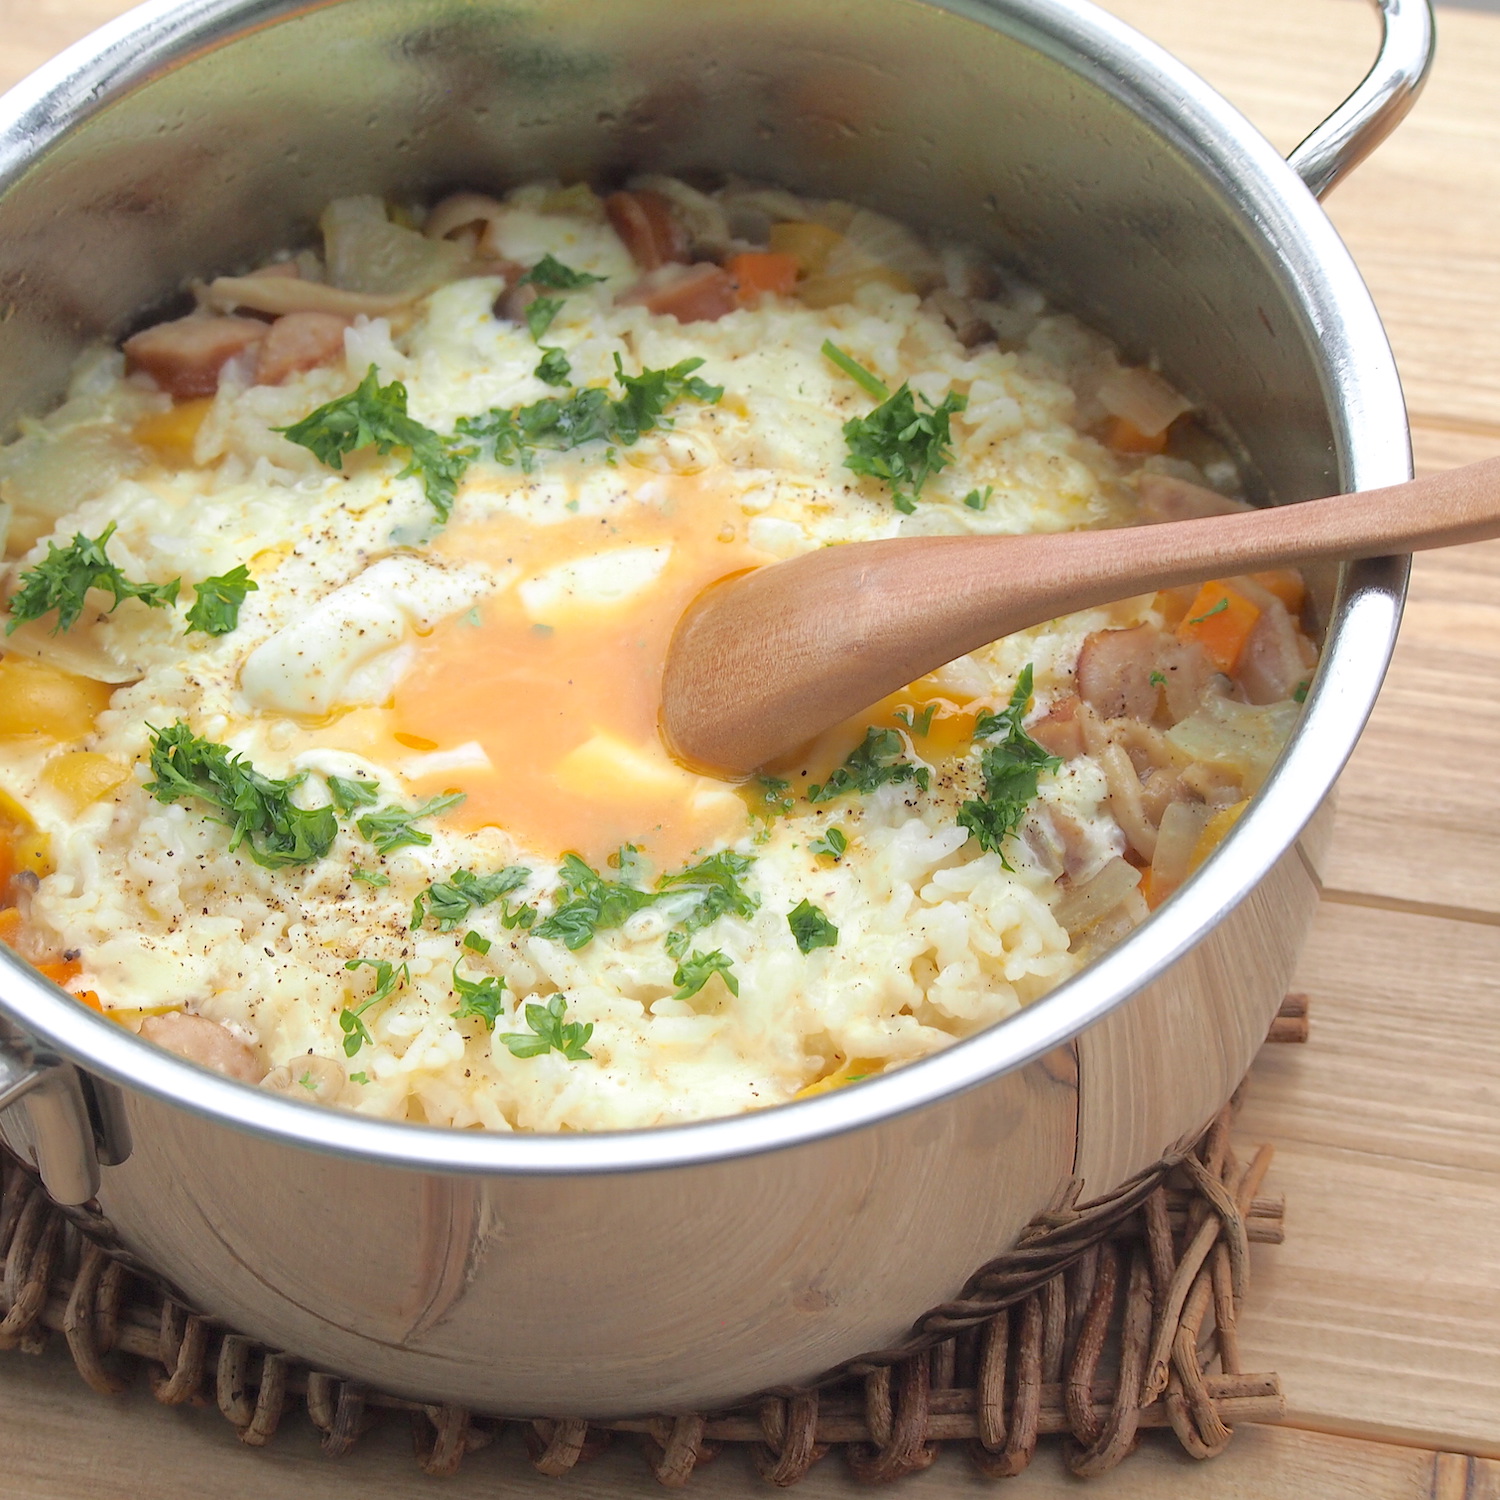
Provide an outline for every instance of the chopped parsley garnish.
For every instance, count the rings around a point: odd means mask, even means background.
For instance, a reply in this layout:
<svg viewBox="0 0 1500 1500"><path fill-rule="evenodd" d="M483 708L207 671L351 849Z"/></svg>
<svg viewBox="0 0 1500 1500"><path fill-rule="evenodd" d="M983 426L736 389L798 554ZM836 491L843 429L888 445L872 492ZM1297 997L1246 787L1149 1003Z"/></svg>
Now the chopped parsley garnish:
<svg viewBox="0 0 1500 1500"><path fill-rule="evenodd" d="M543 353L543 357L536 367L534 373L537 378L550 385L562 386L567 384L571 376L571 365L564 351L559 348L546 348Z"/></svg>
<svg viewBox="0 0 1500 1500"><path fill-rule="evenodd" d="M563 306L562 299L542 297L538 296L525 309L525 320L534 342L539 344L542 337L548 330Z"/></svg>
<svg viewBox="0 0 1500 1500"><path fill-rule="evenodd" d="M976 511L985 511L993 493L993 486L987 486L983 492L976 488L968 493L963 500L964 505Z"/></svg>
<svg viewBox="0 0 1500 1500"><path fill-rule="evenodd" d="M431 798L414 810L393 805L360 817L356 825L360 833L383 855L410 845L431 845L432 834L412 827L416 820L437 815L465 801L464 793L450 793Z"/></svg>
<svg viewBox="0 0 1500 1500"><path fill-rule="evenodd" d="M332 799L339 813L346 816L359 806L374 806L378 800L378 783L369 780L346 778L330 774L326 779Z"/></svg>
<svg viewBox="0 0 1500 1500"><path fill-rule="evenodd" d="M238 625L240 609L247 594L258 590L258 584L251 579L246 565L240 565L221 575L205 578L195 586L195 601L186 614L187 633L200 632L216 637L231 633Z"/></svg>
<svg viewBox="0 0 1500 1500"><path fill-rule="evenodd" d="M357 1072L352 1072L348 1075L349 1081L360 1084L368 1084L369 1080L367 1072L362 1071Z"/></svg>
<svg viewBox="0 0 1500 1500"><path fill-rule="evenodd" d="M22 624L56 610L58 619L52 634L70 629L81 615L89 589L103 589L114 595L111 611L127 598L137 599L150 608L165 608L176 602L180 587L180 578L161 585L133 583L108 559L105 549L117 526L112 521L96 539L77 534L65 549L49 541L47 557L20 575L20 587L8 603L11 617L5 633L10 634Z"/></svg>
<svg viewBox="0 0 1500 1500"><path fill-rule="evenodd" d="M1151 685L1159 687L1165 687L1168 682L1164 674L1158 670L1153 670L1148 678Z"/></svg>
<svg viewBox="0 0 1500 1500"><path fill-rule="evenodd" d="M915 734L925 736L929 734L932 721L938 705L933 701L917 715L911 708L903 708L896 711L894 717Z"/></svg>
<svg viewBox="0 0 1500 1500"><path fill-rule="evenodd" d="M531 1033L504 1033L498 1038L517 1058L530 1058L556 1049L571 1061L589 1060L592 1055L584 1049L594 1030L593 1023L563 1022L567 1003L561 994L555 994L545 1006L529 1002L525 1007L525 1018Z"/></svg>
<svg viewBox="0 0 1500 1500"><path fill-rule="evenodd" d="M429 911L438 921L439 931L450 931L466 921L474 911L493 902L526 882L532 871L522 866L510 866L493 874L480 876L466 869L457 870L445 881L434 882L415 898L410 926L413 931L422 926Z"/></svg>
<svg viewBox="0 0 1500 1500"><path fill-rule="evenodd" d="M660 897L693 893L697 898L695 905L677 924L685 937L705 928L727 912L749 919L759 907L759 899L744 890L740 883L748 873L754 862L752 857L725 850L717 853L677 873L665 875L657 881L657 890Z"/></svg>
<svg viewBox="0 0 1500 1500"><path fill-rule="evenodd" d="M788 914L788 924L799 950L805 955L818 948L836 946L838 941L838 929L820 910L805 898Z"/></svg>
<svg viewBox="0 0 1500 1500"><path fill-rule="evenodd" d="M829 341L822 352L882 403L864 417L848 420L843 429L849 455L844 465L854 473L882 480L890 486L895 507L904 513L911 513L928 478L946 467L951 458L950 417L966 409L968 398L952 389L937 407L923 397L927 409L923 412L906 382L892 395L880 380Z"/></svg>
<svg viewBox="0 0 1500 1500"><path fill-rule="evenodd" d="M885 401L890 395L889 387L869 370L860 364L830 340L825 340L821 353L853 380L869 395L877 401Z"/></svg>
<svg viewBox="0 0 1500 1500"><path fill-rule="evenodd" d="M518 279L517 285L531 284L555 290L574 290L593 284L602 282L605 278L589 273L578 271L561 262L549 253Z"/></svg>
<svg viewBox="0 0 1500 1500"><path fill-rule="evenodd" d="M389 877L381 873L368 871L361 867L356 866L351 869L351 878L362 883L375 887L388 887L390 883Z"/></svg>
<svg viewBox="0 0 1500 1500"><path fill-rule="evenodd" d="M806 801L815 804L831 801L848 792L871 793L884 784L912 781L923 791L927 790L930 777L927 768L917 766L904 758L905 745L895 730L871 726L860 745L848 756L843 765L831 773L826 783L810 785Z"/></svg>
<svg viewBox="0 0 1500 1500"><path fill-rule="evenodd" d="M450 1014L455 1019L480 1019L485 1025L487 1030L492 1032L503 1009L503 996L505 981L502 977L486 976L476 981L462 976L455 962L452 973L454 991L459 1000L459 1007Z"/></svg>
<svg viewBox="0 0 1500 1500"><path fill-rule="evenodd" d="M315 454L328 467L341 472L344 456L371 446L383 457L398 448L407 450L410 460L398 477L420 475L426 497L442 522L450 517L458 485L471 459L469 454L407 414L408 393L403 383L395 380L383 387L379 384L377 367L373 363L355 391L321 406L293 426L274 429Z"/></svg>
<svg viewBox="0 0 1500 1500"><path fill-rule="evenodd" d="M481 955L486 955L490 952L493 945L491 941L476 931L470 931L465 936L462 947Z"/></svg>
<svg viewBox="0 0 1500 1500"><path fill-rule="evenodd" d="M1229 600L1226 594L1220 598L1217 603L1198 616L1187 619L1185 623L1191 625L1200 624L1227 610L1229 606Z"/></svg>
<svg viewBox="0 0 1500 1500"><path fill-rule="evenodd" d="M838 861L847 850L848 838L838 826L831 826L823 837L811 841L808 846L810 852L819 856L826 856Z"/></svg>
<svg viewBox="0 0 1500 1500"><path fill-rule="evenodd" d="M675 402L688 398L711 404L721 399L723 387L711 385L692 373L704 363L701 359L688 359L666 370L643 370L639 376L627 376L617 354L615 375L625 395L612 400L607 389L591 386L566 397L545 397L536 403L511 409L496 408L481 416L459 419L457 431L502 464L517 463L529 471L534 450L567 451L597 440L630 446L646 433L666 424L664 413Z"/></svg>
<svg viewBox="0 0 1500 1500"><path fill-rule="evenodd" d="M719 974L732 994L739 996L739 982L732 970L732 961L721 951L715 950L708 953L695 951L681 960L673 976L673 982L678 988L672 999L685 1000L699 993L715 974Z"/></svg>
<svg viewBox="0 0 1500 1500"><path fill-rule="evenodd" d="M975 739L999 739L983 749L981 760L984 788L983 797L964 801L956 820L986 851L998 853L1005 868L1011 869L1002 851L1003 840L1015 831L1038 792L1040 773L1058 768L1062 762L1027 735L1022 722L1033 697L1033 668L1029 663L1019 676L1007 708L996 714L983 712L976 723Z"/></svg>
<svg viewBox="0 0 1500 1500"><path fill-rule="evenodd" d="M1309 680L1302 680L1297 685L1292 696L1294 701L1300 704L1304 703L1308 694L1310 684Z"/></svg>
<svg viewBox="0 0 1500 1500"><path fill-rule="evenodd" d="M387 960L354 959L345 963L346 970L353 971L366 966L374 969L376 973L375 989L370 997L356 1007L342 1009L339 1016L340 1027L344 1034L343 1048L347 1056L354 1057L367 1042L373 1045L373 1038L362 1018L365 1013L374 1006L390 998L398 989L406 987L410 981L409 967L406 963L396 966Z"/></svg>
<svg viewBox="0 0 1500 1500"><path fill-rule="evenodd" d="M787 795L791 784L783 779L761 775L756 777L753 787L759 795L752 799L752 815L763 819L768 824L778 817L790 815L795 807L794 799Z"/></svg>
<svg viewBox="0 0 1500 1500"><path fill-rule="evenodd" d="M164 730L152 729L150 767L155 779L143 788L164 804L194 796L223 815L214 819L231 829L229 853L247 844L251 858L266 869L310 863L328 854L338 831L333 807L306 809L291 802L291 793L304 777L281 780L263 776L243 757L198 735L180 721Z"/></svg>
<svg viewBox="0 0 1500 1500"><path fill-rule="evenodd" d="M598 931L619 928L631 915L656 901L656 894L625 882L607 881L574 852L563 855L560 868L561 883L555 910L534 928L536 936L562 942L569 949L575 951L587 945Z"/></svg>

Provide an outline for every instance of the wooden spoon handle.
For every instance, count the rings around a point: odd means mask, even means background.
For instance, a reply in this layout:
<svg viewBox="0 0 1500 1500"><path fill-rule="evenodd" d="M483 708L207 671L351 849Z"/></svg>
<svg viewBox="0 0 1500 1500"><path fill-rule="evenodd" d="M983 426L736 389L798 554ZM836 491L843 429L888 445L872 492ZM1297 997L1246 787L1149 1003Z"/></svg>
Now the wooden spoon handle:
<svg viewBox="0 0 1500 1500"><path fill-rule="evenodd" d="M1500 463L1500 457L1391 488L1223 516L1114 530L1008 536L893 539L828 548L729 580L708 591L682 618L664 672L662 725L669 744L687 762L737 774L747 773L943 664L996 639L1053 618L1152 590L1326 558L1359 558L1419 550L1500 536Z"/></svg>

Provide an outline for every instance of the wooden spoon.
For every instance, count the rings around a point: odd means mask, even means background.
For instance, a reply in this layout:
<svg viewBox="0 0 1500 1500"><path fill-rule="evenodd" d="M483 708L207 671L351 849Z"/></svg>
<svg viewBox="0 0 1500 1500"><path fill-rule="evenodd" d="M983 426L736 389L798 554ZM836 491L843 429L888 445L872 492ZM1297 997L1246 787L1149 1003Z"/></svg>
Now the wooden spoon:
<svg viewBox="0 0 1500 1500"><path fill-rule="evenodd" d="M1070 613L1154 590L1321 559L1353 559L1435 548L1500 536L1500 457L1389 488L1226 515L1111 530L1042 534L894 539L834 546L723 581L702 594L680 621L665 662L661 724L669 748L688 764L731 778L747 775L943 664L1011 633Z"/></svg>

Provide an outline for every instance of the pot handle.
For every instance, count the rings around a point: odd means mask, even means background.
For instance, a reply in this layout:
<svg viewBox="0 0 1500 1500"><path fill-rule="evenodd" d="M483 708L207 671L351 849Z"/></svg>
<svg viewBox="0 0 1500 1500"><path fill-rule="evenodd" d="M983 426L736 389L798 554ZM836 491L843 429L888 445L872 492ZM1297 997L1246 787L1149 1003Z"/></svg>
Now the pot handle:
<svg viewBox="0 0 1500 1500"><path fill-rule="evenodd" d="M73 1065L15 1025L6 1021L0 1031L0 1113L9 1113L11 1106L20 1105L19 1131L5 1130L7 1144L27 1145L47 1191L55 1202L70 1206L86 1203L96 1195L100 1184L99 1156L93 1120L78 1072Z"/></svg>
<svg viewBox="0 0 1500 1500"><path fill-rule="evenodd" d="M1323 198L1343 175L1363 161L1405 117L1424 85L1433 60L1436 36L1431 0L1374 0L1382 19L1383 37L1379 54L1367 75L1351 95L1290 154L1288 161L1316 197Z"/></svg>

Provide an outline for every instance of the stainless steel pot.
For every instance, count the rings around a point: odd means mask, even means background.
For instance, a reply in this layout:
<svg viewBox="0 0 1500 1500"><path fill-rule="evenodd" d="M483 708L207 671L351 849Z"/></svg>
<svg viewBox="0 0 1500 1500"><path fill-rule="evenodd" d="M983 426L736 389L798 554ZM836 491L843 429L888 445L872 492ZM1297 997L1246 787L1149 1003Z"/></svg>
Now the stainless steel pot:
<svg viewBox="0 0 1500 1500"><path fill-rule="evenodd" d="M170 296L187 276L232 267L303 234L324 200L341 193L500 185L528 177L716 167L858 200L990 246L1225 417L1269 502L1393 483L1411 473L1405 411L1388 344L1356 269L1314 199L1394 125L1423 81L1433 37L1426 0L1382 0L1385 46L1361 90L1285 163L1222 98L1152 45L1089 5L1052 0L433 0L195 0L143 6L58 58L0 104L0 411L45 405L80 347ZM7 1039L0 1062L4 1139L37 1162L54 1196L87 1209L199 1306L274 1346L398 1392L519 1413L599 1415L717 1403L889 1344L1015 1235L1073 1174L1098 1196L1190 1139L1231 1093L1265 1034L1317 901L1318 814L1375 700L1397 628L1407 564L1391 558L1345 569L1330 597L1326 653L1297 736L1255 805L1205 869L1126 943L1019 1017L894 1075L790 1107L662 1131L559 1137L491 1135L383 1123L286 1101L194 1068L92 1015L6 953L0 960Z"/></svg>

